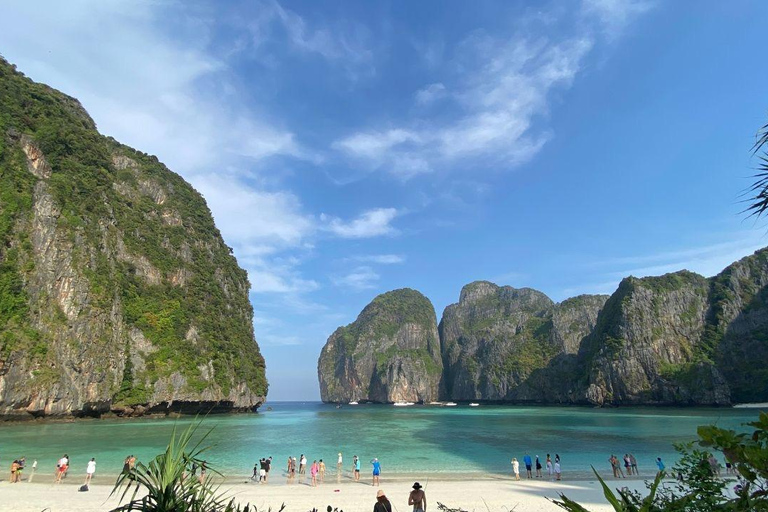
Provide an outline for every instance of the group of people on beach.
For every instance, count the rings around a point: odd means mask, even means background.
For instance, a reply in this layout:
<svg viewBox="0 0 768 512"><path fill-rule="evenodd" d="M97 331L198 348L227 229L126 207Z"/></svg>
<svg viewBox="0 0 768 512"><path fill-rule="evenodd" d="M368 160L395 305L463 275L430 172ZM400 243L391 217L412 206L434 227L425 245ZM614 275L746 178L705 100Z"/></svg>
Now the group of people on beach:
<svg viewBox="0 0 768 512"><path fill-rule="evenodd" d="M413 490L409 493L408 505L413 507L413 512L426 512L427 504L426 494L419 482L415 482L412 487ZM379 489L376 495L377 500L374 506L373 512L392 512L392 506L385 494L383 490Z"/></svg>
<svg viewBox="0 0 768 512"><path fill-rule="evenodd" d="M621 461L612 453L608 460L611 466L613 475L616 478L625 478L628 476L639 475L637 461L633 454L629 453L624 455L622 459L625 471L622 470ZM660 462L659 471L663 470L663 464L660 457L657 460L657 467Z"/></svg>
<svg viewBox="0 0 768 512"><path fill-rule="evenodd" d="M286 472L288 485L295 483L296 475L299 474L299 482L302 483L309 467L310 485L315 488L319 483L324 483L327 469L324 459L314 460L310 466L307 457L302 453L298 459L294 456L289 456L287 461ZM260 460L259 467L254 464L252 480L256 480L258 471L258 481L261 483L267 483L267 478L271 465L272 457ZM370 462L372 466L372 486L378 486L381 472L381 465L377 458L373 458ZM351 469L351 477L355 482L360 481L361 459L354 454ZM340 481L343 471L343 455L339 451L336 468L336 473L337 481Z"/></svg>
<svg viewBox="0 0 768 512"><path fill-rule="evenodd" d="M60 484L67 475L71 465L69 454L64 454L57 462L54 477L54 484ZM86 475L84 483L84 487L87 487L90 483L96 470L96 463L95 458L91 458L86 465ZM33 475L37 465L37 461L35 460L32 467L33 471ZM30 476L30 482L32 477Z"/></svg>
<svg viewBox="0 0 768 512"><path fill-rule="evenodd" d="M548 476L550 480L561 480L561 467L559 454L555 454L554 460L551 455L547 453L545 463ZM527 478L543 478L542 471L543 467L538 455L535 456L535 477L533 473L534 466L534 462L530 455L526 453L523 459L525 466ZM513 458L511 463L515 480L520 480L520 465L517 458Z"/></svg>

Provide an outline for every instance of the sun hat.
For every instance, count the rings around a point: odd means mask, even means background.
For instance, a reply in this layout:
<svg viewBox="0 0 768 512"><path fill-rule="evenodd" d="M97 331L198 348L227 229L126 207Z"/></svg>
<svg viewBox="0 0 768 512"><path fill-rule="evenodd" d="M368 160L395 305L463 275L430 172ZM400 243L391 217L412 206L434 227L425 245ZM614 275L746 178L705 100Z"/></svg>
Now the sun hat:
<svg viewBox="0 0 768 512"><path fill-rule="evenodd" d="M377 498L384 497L385 497L385 495L384 491L380 489L379 491L378 489L376 496Z"/></svg>
<svg viewBox="0 0 768 512"><path fill-rule="evenodd" d="M422 488L420 487L422 487L419 482L415 482L412 487L412 488L417 490Z"/></svg>

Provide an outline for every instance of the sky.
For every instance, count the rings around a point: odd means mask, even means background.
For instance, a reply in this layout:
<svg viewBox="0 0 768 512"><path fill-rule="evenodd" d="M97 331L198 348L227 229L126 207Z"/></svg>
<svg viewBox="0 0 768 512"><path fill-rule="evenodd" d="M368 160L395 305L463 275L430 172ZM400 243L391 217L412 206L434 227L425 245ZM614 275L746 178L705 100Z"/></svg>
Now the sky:
<svg viewBox="0 0 768 512"><path fill-rule="evenodd" d="M755 0L682 2L657 0L344 2L212 1L0 1L0 53L28 76L80 99L103 133L157 157L202 192L226 241L250 276L255 335L266 360L271 400L318 400L317 357L328 336L339 326L349 324L378 293L408 286L430 297L439 317L465 284L482 278L503 285L538 288L557 301L583 293L611 293L625 275L646 276L687 269L709 276L768 243L766 224L744 218L742 196L758 163L750 152L757 129L768 121L767 74L763 53L768 3Z"/></svg>

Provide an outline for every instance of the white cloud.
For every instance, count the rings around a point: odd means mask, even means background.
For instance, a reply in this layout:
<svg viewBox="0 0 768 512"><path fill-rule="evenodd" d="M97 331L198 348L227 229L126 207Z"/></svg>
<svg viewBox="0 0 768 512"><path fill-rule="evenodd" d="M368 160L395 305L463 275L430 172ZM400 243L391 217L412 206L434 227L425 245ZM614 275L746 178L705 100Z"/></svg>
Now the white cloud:
<svg viewBox="0 0 768 512"><path fill-rule="evenodd" d="M621 32L633 19L649 10L653 7L655 2L644 0L584 0L583 5L583 11L585 15L596 17L602 24L607 35L611 38L618 36Z"/></svg>
<svg viewBox="0 0 768 512"><path fill-rule="evenodd" d="M338 218L328 216L324 214L320 217L321 221L325 223L324 229L342 238L367 238L384 235L391 235L399 232L390 223L400 214L396 208L378 208L363 212L359 217L348 222L345 222Z"/></svg>
<svg viewBox="0 0 768 512"><path fill-rule="evenodd" d="M577 14L588 21L581 24L576 33L560 39L520 35L507 38L492 37L482 32L475 33L457 46L452 64L454 71L453 82L442 81L433 83L415 92L415 103L423 106L444 97L452 100L458 109L443 109L431 118L422 116L404 121L399 126L359 130L335 141L331 146L348 158L373 170L382 169L403 179L422 173L491 164L512 167L525 163L538 153L553 134L541 120L548 115L553 93L569 88L583 66L583 62L594 46L598 32L609 29L616 35L632 19L649 8L648 2L609 0L591 0L582 5Z"/></svg>
<svg viewBox="0 0 768 512"><path fill-rule="evenodd" d="M385 265L398 264L404 263L406 260L405 256L394 254L379 254L375 255L360 255L349 258L351 260L362 262L381 264Z"/></svg>
<svg viewBox="0 0 768 512"><path fill-rule="evenodd" d="M332 278L333 283L337 286L350 288L356 290L363 290L375 288L380 277L373 269L367 266L360 266L345 275Z"/></svg>
<svg viewBox="0 0 768 512"><path fill-rule="evenodd" d="M332 25L311 27L305 19L295 12L282 6L277 1L271 0L258 3L258 15L247 22L247 27L251 35L251 46L255 51L274 41L276 32L282 32L291 47L299 51L319 55L328 60L337 62L346 68L352 77L356 77L358 68L371 74L373 70L373 53L369 47L370 34L364 26L339 20Z"/></svg>
<svg viewBox="0 0 768 512"><path fill-rule="evenodd" d="M445 97L447 94L445 85L441 83L433 83L416 92L415 96L415 100L417 104L425 106L433 103Z"/></svg>

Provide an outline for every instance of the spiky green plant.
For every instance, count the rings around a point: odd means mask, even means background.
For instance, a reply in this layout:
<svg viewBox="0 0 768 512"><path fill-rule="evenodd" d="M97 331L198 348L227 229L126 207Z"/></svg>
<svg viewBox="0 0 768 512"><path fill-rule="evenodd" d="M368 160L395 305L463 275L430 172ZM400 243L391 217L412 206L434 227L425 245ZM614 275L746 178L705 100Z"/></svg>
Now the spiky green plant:
<svg viewBox="0 0 768 512"><path fill-rule="evenodd" d="M619 490L617 496L609 487L592 466L592 470L599 481L602 487L605 499L613 508L617 512L655 512L661 509L654 503L657 490L664 476L664 472L659 472L654 481L649 488L650 492L647 496L641 497L632 493ZM570 512L590 512L585 507L570 499L561 493L560 496L561 501L555 500L550 500L556 505Z"/></svg>
<svg viewBox="0 0 768 512"><path fill-rule="evenodd" d="M202 422L195 422L178 435L175 426L166 450L146 464L139 462L130 472L122 473L117 480L111 494L120 496L121 505L112 510L112 512L257 512L256 508L248 504L240 506L208 478L196 478L192 472L193 466L202 467L204 461L201 456L210 447L201 445L213 429L207 432L193 445L193 438ZM209 469L214 475L219 473ZM121 503L129 496L128 501Z"/></svg>

